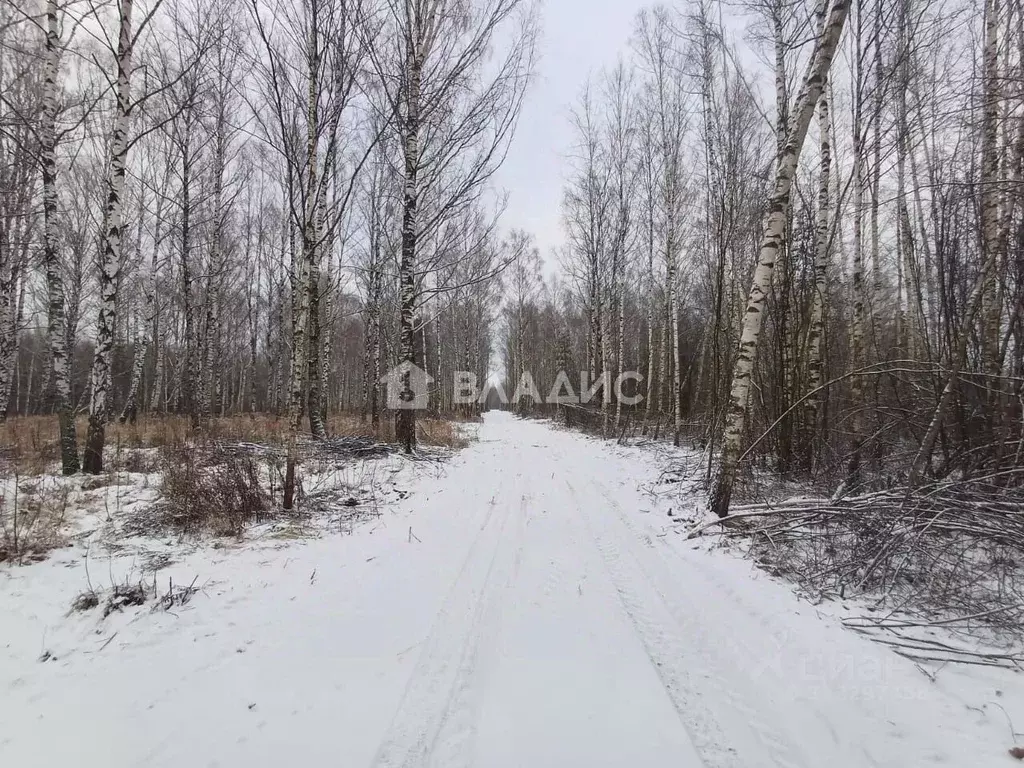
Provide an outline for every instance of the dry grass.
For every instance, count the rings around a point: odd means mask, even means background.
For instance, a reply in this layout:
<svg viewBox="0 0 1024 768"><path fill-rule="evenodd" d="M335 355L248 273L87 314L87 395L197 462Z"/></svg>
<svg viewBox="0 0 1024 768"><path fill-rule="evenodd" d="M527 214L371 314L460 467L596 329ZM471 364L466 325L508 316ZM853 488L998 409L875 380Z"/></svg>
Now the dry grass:
<svg viewBox="0 0 1024 768"><path fill-rule="evenodd" d="M65 545L65 526L71 489L65 484L49 482L44 478L38 481L20 481L15 477L5 496L0 497L0 562L7 560L22 562L41 559L48 551Z"/></svg>
<svg viewBox="0 0 1024 768"><path fill-rule="evenodd" d="M273 513L281 476L281 456L289 438L286 418L262 413L213 419L202 430L193 430L187 416L148 416L133 424L110 423L107 433L106 473L70 485L51 475L59 471L59 448L56 416L16 417L0 423L0 482L7 481L0 491L0 560L27 561L65 543L66 514L72 489L90 491L131 480L126 473L159 473L163 503L155 515L151 509L139 516L137 533L212 533L216 535L241 535L246 526ZM343 438L358 438L368 442L371 449L389 450L379 443L394 443L394 419L385 419L377 430L355 413L332 414L326 426L333 440L320 444L334 451L331 458L371 455L354 449L346 453ZM423 446L456 450L469 444L468 432L461 422L422 417L417 421L418 439ZM82 440L87 424L83 417L76 423Z"/></svg>
<svg viewBox="0 0 1024 768"><path fill-rule="evenodd" d="M143 606L153 599L152 611L161 610L167 611L187 605L199 590L197 586L198 576L189 585L175 584L169 580L166 593L158 587L155 576L151 583L145 581L141 578L135 582L129 574L122 583L114 583L109 590L97 590L92 587L76 596L71 605L71 612L88 612L102 605L102 618L107 618L111 613L123 611L127 608Z"/></svg>
<svg viewBox="0 0 1024 768"><path fill-rule="evenodd" d="M460 429L458 422L435 419L423 419L418 422L419 430L419 438L424 444L454 449L459 449L467 446L469 442L464 430Z"/></svg>
<svg viewBox="0 0 1024 768"><path fill-rule="evenodd" d="M389 443L395 443L395 424L393 419L384 419L378 429L374 430L368 422L363 422L358 414L335 414L328 419L328 433L334 437L363 437L372 438ZM426 418L420 417L417 421L417 438L425 445L458 449L466 446L468 442L459 426L464 420L452 419Z"/></svg>
<svg viewBox="0 0 1024 768"><path fill-rule="evenodd" d="M165 502L160 517L165 525L182 533L199 533L204 531L219 535L240 536L248 524L266 512L271 505L270 496L263 488L259 463L254 457L219 455L187 449L169 447L164 449L166 461L161 486L161 494Z"/></svg>
<svg viewBox="0 0 1024 768"><path fill-rule="evenodd" d="M231 416L212 419L199 434L193 431L187 415L143 416L134 424L111 423L107 428L107 446L112 455L113 466L124 471L146 472L155 471L155 457L137 453L139 449L173 447L200 440L255 443L271 446L281 446L287 443L288 427L286 417L269 414ZM23 475L38 475L53 471L60 456L56 416L29 416L12 418L0 423L0 454ZM393 418L384 419L377 431L358 414L338 413L328 417L328 432L333 437L365 437L387 442L395 442ZM421 417L418 421L418 435L422 444L457 449L465 446L468 442L455 421ZM86 417L80 417L76 424L80 440L84 437L87 427Z"/></svg>

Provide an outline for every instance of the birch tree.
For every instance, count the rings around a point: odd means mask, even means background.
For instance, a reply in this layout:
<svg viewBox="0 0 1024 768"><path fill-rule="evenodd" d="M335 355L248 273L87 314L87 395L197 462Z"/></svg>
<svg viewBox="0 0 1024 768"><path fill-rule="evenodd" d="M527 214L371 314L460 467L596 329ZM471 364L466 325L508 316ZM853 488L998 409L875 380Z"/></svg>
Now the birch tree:
<svg viewBox="0 0 1024 768"><path fill-rule="evenodd" d="M103 231L100 240L99 273L99 306L92 371L92 393L82 469L91 474L102 474L106 424L109 417L112 355L116 317L118 275L122 259L123 212L131 98L132 57L138 33L133 31L132 20L134 0L118 0L119 19L116 54L115 102L110 135Z"/></svg>
<svg viewBox="0 0 1024 768"><path fill-rule="evenodd" d="M819 418L824 398L820 389L823 382L823 361L822 344L825 331L825 313L828 294L828 275L832 235L831 206L832 137L829 101L829 88L827 82L819 97L818 114L820 166L819 170L814 269L814 282L807 342L807 365L808 371L805 422L807 431L804 448L806 465L810 466L814 456L814 442L817 434Z"/></svg>
<svg viewBox="0 0 1024 768"><path fill-rule="evenodd" d="M421 248L452 212L477 195L500 164L516 124L529 77L532 71L536 16L528 0L478 0L456 5L443 0L384 0L385 30L380 39L389 43L371 51L371 59L401 158L402 190L401 248L399 266L399 340L398 363L408 366L416 363L416 335L421 307ZM395 435L408 453L416 444L416 411L407 407L396 412ZM407 397L410 390L410 372L407 366L402 382Z"/></svg>
<svg viewBox="0 0 1024 768"><path fill-rule="evenodd" d="M673 39L666 9L659 6L650 13L641 13L638 24L638 45L643 69L647 75L652 100L661 168L659 187L660 228L665 269L667 317L662 350L670 349L671 377L665 377L670 383L670 398L673 420L675 445L680 443L682 424L681 365L679 327L679 264L682 239L680 230L686 193L683 180L684 140L687 130L687 97L685 84L674 74L679 68L679 52ZM664 359L660 368L664 373L670 360Z"/></svg>
<svg viewBox="0 0 1024 768"><path fill-rule="evenodd" d="M780 157L776 173L775 186L765 223L759 258L748 300L738 355L734 368L729 411L727 415L720 463L709 501L709 509L720 517L727 516L741 448L750 395L751 381L768 290L783 236L793 180L804 141L816 105L821 96L830 67L838 46L849 9L848 0L833 0L828 10L790 119L785 149Z"/></svg>
<svg viewBox="0 0 1024 768"><path fill-rule="evenodd" d="M79 468L76 431L71 398L67 324L65 314L65 291L59 255L57 164L57 117L60 82L59 72L62 47L57 4L56 0L47 0L45 10L45 36L43 100L39 131L40 137L40 161L43 191L43 254L47 291L47 331L55 409L58 417L62 472L67 475L76 473Z"/></svg>

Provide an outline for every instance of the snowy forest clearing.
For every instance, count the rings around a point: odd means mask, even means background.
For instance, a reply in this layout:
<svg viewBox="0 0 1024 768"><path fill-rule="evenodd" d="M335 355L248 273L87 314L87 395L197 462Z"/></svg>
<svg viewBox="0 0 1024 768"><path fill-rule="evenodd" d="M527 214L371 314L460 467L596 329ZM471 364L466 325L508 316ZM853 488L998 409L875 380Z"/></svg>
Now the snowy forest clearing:
<svg viewBox="0 0 1024 768"><path fill-rule="evenodd" d="M1024 0L616 0L0 0L0 612L0 765L334 764L376 766L986 766L1024 758L1024 699L1017 680L1024 656ZM567 427L491 415L467 447L467 426L496 404ZM566 404L549 396L578 381Z"/></svg>
<svg viewBox="0 0 1024 768"><path fill-rule="evenodd" d="M1012 764L1013 726L1024 724L1024 689L1009 670L956 666L924 668L839 626L843 605L813 607L745 561L686 537L677 522L705 505L692 480L667 483L653 452L596 440L496 412L486 416L476 441L447 463L413 462L396 455L362 462L384 468L392 494L348 536L329 524L317 538L295 538L270 526L245 548L193 549L168 542L169 565L146 577L172 599L118 610L103 618L103 607L68 613L75 595L140 578L140 555L64 549L42 562L1 572L0 605L6 631L0 663L0 756L12 766L91 765L598 766L983 766ZM196 591L174 602L190 584Z"/></svg>

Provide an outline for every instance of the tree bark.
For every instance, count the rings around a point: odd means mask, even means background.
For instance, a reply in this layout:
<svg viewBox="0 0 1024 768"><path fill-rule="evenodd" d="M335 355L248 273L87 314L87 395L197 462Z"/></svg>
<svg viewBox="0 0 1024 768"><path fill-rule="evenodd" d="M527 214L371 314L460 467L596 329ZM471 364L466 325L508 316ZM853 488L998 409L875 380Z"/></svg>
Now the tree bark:
<svg viewBox="0 0 1024 768"><path fill-rule="evenodd" d="M44 221L43 241L43 258L46 274L47 298L47 337L50 355L54 404L58 419L62 471L67 476L79 471L76 430L71 400L70 373L65 310L64 287L60 264L57 226L58 202L56 148L56 121L60 51L57 1L47 0L43 106L40 126Z"/></svg>
<svg viewBox="0 0 1024 768"><path fill-rule="evenodd" d="M815 107L820 97L834 56L837 49L849 7L849 0L834 0L817 43L791 118L786 147L776 170L775 186L764 227L759 260L748 299L738 354L734 368L729 407L723 439L722 457L709 501L709 509L720 517L727 516L741 448L759 337L764 314L765 303L784 232L792 185L798 161Z"/></svg>
<svg viewBox="0 0 1024 768"><path fill-rule="evenodd" d="M104 228L101 238L99 281L99 307L92 375L92 395L87 436L83 460L83 470L91 474L103 472L103 451L105 443L105 429L108 418L111 377L111 359L116 319L118 279L122 252L123 218L123 199L128 148L127 133L129 125L130 91L133 46L132 15L134 0L120 0L120 23L117 56L116 100L110 144L110 159L107 174L107 198L104 215Z"/></svg>
<svg viewBox="0 0 1024 768"><path fill-rule="evenodd" d="M414 40L415 34L411 29L407 34L405 71L407 79L405 87L405 109L403 132L404 176L401 253L399 279L400 324L399 363L407 366L414 364L416 293L415 275L418 238L419 177L420 163L420 98L422 62ZM399 409L396 415L396 438L403 446L406 453L411 453L416 444L416 412L412 407ZM407 370L402 376L403 396L411 395L411 372Z"/></svg>
<svg viewBox="0 0 1024 768"><path fill-rule="evenodd" d="M814 454L814 445L824 393L819 391L823 378L822 342L824 333L824 318L827 299L827 278L831 233L830 202L831 150L831 124L827 84L819 100L820 162L814 274L814 285L811 316L808 334L808 374L807 389L811 394L806 401L805 423L807 432L804 447L807 468L811 467Z"/></svg>
<svg viewBox="0 0 1024 768"><path fill-rule="evenodd" d="M283 508L287 511L294 509L296 500L298 438L301 427L305 389L308 378L308 337L310 268L313 261L318 238L316 215L319 199L319 92L320 50L317 3L311 5L307 61L307 132L305 193L302 200L303 213L301 250L293 250L292 273L292 348L288 398L288 412L289 434L283 495Z"/></svg>

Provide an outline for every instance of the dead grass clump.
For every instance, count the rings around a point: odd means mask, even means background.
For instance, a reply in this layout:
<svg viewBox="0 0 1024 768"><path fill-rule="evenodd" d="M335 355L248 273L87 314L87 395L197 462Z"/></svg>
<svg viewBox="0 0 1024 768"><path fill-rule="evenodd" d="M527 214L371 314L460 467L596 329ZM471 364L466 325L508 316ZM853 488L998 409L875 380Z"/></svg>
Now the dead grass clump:
<svg viewBox="0 0 1024 768"><path fill-rule="evenodd" d="M263 490L259 465L253 457L241 455L217 455L195 450L174 450L167 452L161 490L164 501L164 521L171 527L185 533L209 532L218 535L239 536L253 519L267 512L270 506L270 496Z"/></svg>
<svg viewBox="0 0 1024 768"><path fill-rule="evenodd" d="M116 584L107 597L103 610L103 617L105 618L115 611L121 611L125 608L145 605L148 595L145 585L141 581L134 584Z"/></svg>
<svg viewBox="0 0 1024 768"><path fill-rule="evenodd" d="M347 413L335 413L328 416L327 423L328 433L333 437L362 437L373 438L385 442L394 442L394 419L384 418L375 430L368 419L364 419L361 414Z"/></svg>
<svg viewBox="0 0 1024 768"><path fill-rule="evenodd" d="M395 443L394 418L384 418L376 429L359 414L344 413L332 415L328 420L328 432L333 437L360 437L373 438L384 443ZM425 445L457 449L465 447L469 442L459 425L480 419L454 418L422 418L417 418L418 439Z"/></svg>
<svg viewBox="0 0 1024 768"><path fill-rule="evenodd" d="M168 588L166 592L157 596L154 611L158 609L169 611L174 608L178 608L183 607L189 603L194 595L200 590L197 586L198 576L196 576L189 585L176 585L169 579L168 584Z"/></svg>
<svg viewBox="0 0 1024 768"><path fill-rule="evenodd" d="M73 601L71 607L72 612L84 612L93 609L99 605L99 596L95 591L90 589L78 595Z"/></svg>
<svg viewBox="0 0 1024 768"><path fill-rule="evenodd" d="M72 602L70 612L86 612L102 606L102 618L106 618L114 612L119 612L131 607L143 606L152 600L151 611L163 610L167 611L187 605L198 591L198 576L188 584L176 584L169 578L166 592L158 588L155 576L150 584L141 578L135 582L130 574L121 583L115 583L110 590L96 590L91 587L77 596Z"/></svg>
<svg viewBox="0 0 1024 768"><path fill-rule="evenodd" d="M459 424L452 421L436 419L424 419L419 421L421 431L420 438L424 444L452 449L460 449L465 447L470 443L463 430L459 428Z"/></svg>
<svg viewBox="0 0 1024 768"><path fill-rule="evenodd" d="M90 589L78 595L72 602L71 612L86 612L102 605L102 617L106 618L112 613L122 611L126 608L144 605L148 601L150 590L142 581L136 582L126 581L115 585L108 591L103 593Z"/></svg>
<svg viewBox="0 0 1024 768"><path fill-rule="evenodd" d="M57 416L31 416L29 417L12 417L0 423L0 444L5 459L22 475L39 475L48 471L59 458L60 452ZM80 429L86 425L83 419Z"/></svg>
<svg viewBox="0 0 1024 768"><path fill-rule="evenodd" d="M64 530L69 504L71 487L63 483L28 482L15 484L14 488L6 497L0 496L0 562L12 560L18 563L42 559L48 551L63 546L65 542Z"/></svg>

